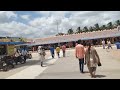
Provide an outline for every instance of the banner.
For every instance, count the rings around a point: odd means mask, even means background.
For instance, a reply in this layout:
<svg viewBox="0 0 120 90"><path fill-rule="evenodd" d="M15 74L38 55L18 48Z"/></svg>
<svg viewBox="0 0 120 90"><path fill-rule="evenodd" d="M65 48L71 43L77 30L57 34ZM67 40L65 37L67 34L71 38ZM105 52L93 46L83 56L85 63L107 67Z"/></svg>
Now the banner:
<svg viewBox="0 0 120 90"><path fill-rule="evenodd" d="M7 46L8 54L9 55L13 55L14 53L15 48L14 50L15 46L13 45L9 45Z"/></svg>
<svg viewBox="0 0 120 90"><path fill-rule="evenodd" d="M10 42L10 39L0 39L0 42Z"/></svg>

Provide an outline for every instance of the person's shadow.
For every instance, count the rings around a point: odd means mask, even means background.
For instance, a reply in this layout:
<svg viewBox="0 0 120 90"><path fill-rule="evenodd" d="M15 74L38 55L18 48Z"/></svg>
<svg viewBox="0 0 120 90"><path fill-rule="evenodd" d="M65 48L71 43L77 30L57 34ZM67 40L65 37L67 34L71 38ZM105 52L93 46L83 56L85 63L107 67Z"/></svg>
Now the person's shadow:
<svg viewBox="0 0 120 90"><path fill-rule="evenodd" d="M95 75L95 78L99 78L106 77L105 75ZM89 73L89 71L84 71L84 73Z"/></svg>
<svg viewBox="0 0 120 90"><path fill-rule="evenodd" d="M107 77L104 75L95 75L97 79L98 78Z"/></svg>

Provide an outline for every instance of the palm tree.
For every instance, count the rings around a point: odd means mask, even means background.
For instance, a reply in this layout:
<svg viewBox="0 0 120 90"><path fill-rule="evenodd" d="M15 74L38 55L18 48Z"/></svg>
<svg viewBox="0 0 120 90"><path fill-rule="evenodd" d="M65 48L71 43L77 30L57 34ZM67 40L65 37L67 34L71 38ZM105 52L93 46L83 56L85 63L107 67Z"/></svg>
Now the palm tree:
<svg viewBox="0 0 120 90"><path fill-rule="evenodd" d="M83 29L83 32L88 32L88 29L86 25Z"/></svg>
<svg viewBox="0 0 120 90"><path fill-rule="evenodd" d="M107 29L113 29L113 25L112 22L109 22L107 25Z"/></svg>
<svg viewBox="0 0 120 90"><path fill-rule="evenodd" d="M120 25L120 20L116 20L114 24L113 23L113 28L117 28L118 25Z"/></svg>
<svg viewBox="0 0 120 90"><path fill-rule="evenodd" d="M117 26L120 25L120 20L116 20L118 21L115 21L115 23Z"/></svg>
<svg viewBox="0 0 120 90"><path fill-rule="evenodd" d="M91 32L95 30L94 29L91 25L89 28L90 33Z"/></svg>
<svg viewBox="0 0 120 90"><path fill-rule="evenodd" d="M106 25L102 25L100 28L101 30L105 30L106 29Z"/></svg>
<svg viewBox="0 0 120 90"><path fill-rule="evenodd" d="M78 27L76 31L78 33L82 33L82 31L80 27Z"/></svg>
<svg viewBox="0 0 120 90"><path fill-rule="evenodd" d="M100 30L99 24L97 23L93 26L95 26L96 31Z"/></svg>
<svg viewBox="0 0 120 90"><path fill-rule="evenodd" d="M68 34L73 34L74 33L72 28L68 30Z"/></svg>

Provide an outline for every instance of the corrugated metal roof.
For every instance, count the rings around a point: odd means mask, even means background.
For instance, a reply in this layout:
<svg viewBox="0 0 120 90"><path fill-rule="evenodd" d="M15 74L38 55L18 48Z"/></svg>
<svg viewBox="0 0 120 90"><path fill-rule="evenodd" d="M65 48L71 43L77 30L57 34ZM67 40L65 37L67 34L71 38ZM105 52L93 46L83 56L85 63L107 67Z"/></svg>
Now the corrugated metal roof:
<svg viewBox="0 0 120 90"><path fill-rule="evenodd" d="M50 44L55 43L68 42L80 40L80 39L83 40L97 39L101 38L116 37L120 36L120 31L119 31L115 29L113 30L109 30L101 31L91 32L78 34L68 35L59 36L47 38L39 39L36 40L36 43L43 44Z"/></svg>

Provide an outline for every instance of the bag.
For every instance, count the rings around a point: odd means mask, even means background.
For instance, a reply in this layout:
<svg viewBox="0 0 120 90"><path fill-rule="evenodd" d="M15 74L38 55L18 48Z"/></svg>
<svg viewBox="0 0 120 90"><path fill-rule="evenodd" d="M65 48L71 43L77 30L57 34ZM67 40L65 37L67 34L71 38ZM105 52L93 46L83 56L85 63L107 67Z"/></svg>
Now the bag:
<svg viewBox="0 0 120 90"><path fill-rule="evenodd" d="M102 65L99 61L98 66L102 66Z"/></svg>

